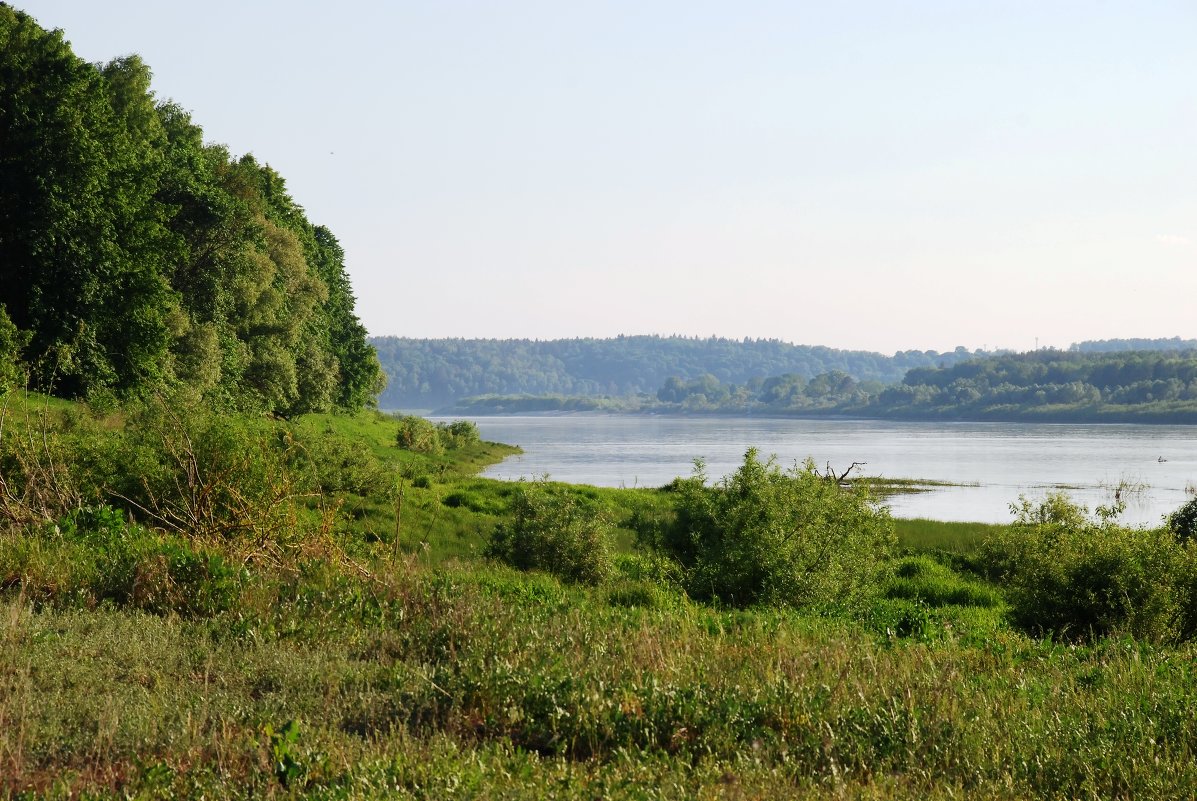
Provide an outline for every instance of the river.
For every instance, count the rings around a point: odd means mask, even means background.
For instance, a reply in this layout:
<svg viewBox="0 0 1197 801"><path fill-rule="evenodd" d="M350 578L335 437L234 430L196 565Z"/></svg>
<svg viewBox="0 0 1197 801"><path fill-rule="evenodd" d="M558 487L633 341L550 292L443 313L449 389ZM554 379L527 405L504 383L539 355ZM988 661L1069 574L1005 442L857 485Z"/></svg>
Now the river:
<svg viewBox="0 0 1197 801"><path fill-rule="evenodd" d="M547 475L554 480L612 487L654 487L691 472L695 458L704 459L711 479L734 471L751 445L787 466L808 457L841 473L853 462L863 462L862 475L950 482L956 485L922 493L893 496L888 503L896 516L960 521L1009 522L1009 505L1022 494L1035 498L1060 490L1089 507L1110 503L1118 486L1127 507L1121 519L1124 523L1154 525L1190 498L1197 483L1197 427L1101 424L913 423L866 420L810 420L778 418L683 417L577 414L571 415L482 417L475 420L484 439L519 445L525 452L488 469L485 476L506 479Z"/></svg>

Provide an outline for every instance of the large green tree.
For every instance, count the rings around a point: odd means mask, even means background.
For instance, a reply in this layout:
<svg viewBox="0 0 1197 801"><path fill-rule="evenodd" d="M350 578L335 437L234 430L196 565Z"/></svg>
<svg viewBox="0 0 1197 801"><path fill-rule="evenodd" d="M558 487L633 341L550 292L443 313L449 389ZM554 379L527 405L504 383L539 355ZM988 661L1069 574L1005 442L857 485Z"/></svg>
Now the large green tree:
<svg viewBox="0 0 1197 801"><path fill-rule="evenodd" d="M36 383L73 395L97 388L126 389L161 373L169 343L167 321L172 294L160 271L158 258L165 236L150 207L155 185L152 148L153 125L138 127L145 119L141 104L149 74L135 58L111 65L111 79L73 54L59 31L46 32L24 13L0 5L0 210L0 262L4 270L0 299L17 327L31 333L27 352Z"/></svg>
<svg viewBox="0 0 1197 801"><path fill-rule="evenodd" d="M285 415L335 408L361 408L381 390L382 371L356 315L342 250L330 231L312 225L287 191L282 175L248 155L234 159L224 147L204 143L202 130L179 105L155 101L149 67L133 55L96 67L75 57L60 31L45 32L29 16L0 4L0 295L37 386L75 397L100 390L129 391L184 384L218 404Z"/></svg>

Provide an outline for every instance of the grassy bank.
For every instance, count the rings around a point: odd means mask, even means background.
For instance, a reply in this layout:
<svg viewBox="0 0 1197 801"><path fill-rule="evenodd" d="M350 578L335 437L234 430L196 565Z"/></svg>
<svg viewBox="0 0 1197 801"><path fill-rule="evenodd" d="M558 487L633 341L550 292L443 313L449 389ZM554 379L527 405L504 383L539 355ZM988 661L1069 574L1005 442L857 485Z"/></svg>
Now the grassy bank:
<svg viewBox="0 0 1197 801"><path fill-rule="evenodd" d="M3 608L0 760L3 792L63 797L84 791L115 797L410 797L782 797L796 793L877 797L1185 797L1196 791L1193 648L1161 650L1122 640L1075 648L1035 641L1005 630L977 636L947 625L914 639L869 626L770 612L733 613L692 606L680 598L655 610L613 605L609 592L566 588L546 577L455 565L427 571L409 561L369 577L313 562L295 573L253 574L232 609L200 619L150 614L110 604L31 603L28 595L10 593Z"/></svg>
<svg viewBox="0 0 1197 801"><path fill-rule="evenodd" d="M135 429L156 419L146 411L101 414L63 405L44 417L8 418L3 437L24 436L35 445L23 473L7 449L1 462L9 491L49 454L76 459L76 471L53 486L88 502L52 520L7 525L0 535L0 797L34 798L844 798L1176 798L1197 795L1197 651L1192 644L1155 644L1118 635L1076 639L1031 636L1013 627L1006 588L988 576L992 547L1011 527L894 520L897 544L873 593L851 613L761 606L740 609L694 601L658 558L637 548L637 531L676 512L680 489L624 490L538 484L538 499L568 499L571 515L610 522L610 569L597 584L581 585L483 558L496 526L510 526L526 485L478 479L473 471L511 449L481 441L425 453L396 448L396 418L374 414L260 423L233 421L235 453L265 447L262 462L290 492L284 529L213 529L207 534L132 522L137 512L95 506L116 476L138 472L150 486L165 467ZM225 428L188 423L194 442L221 441Z"/></svg>

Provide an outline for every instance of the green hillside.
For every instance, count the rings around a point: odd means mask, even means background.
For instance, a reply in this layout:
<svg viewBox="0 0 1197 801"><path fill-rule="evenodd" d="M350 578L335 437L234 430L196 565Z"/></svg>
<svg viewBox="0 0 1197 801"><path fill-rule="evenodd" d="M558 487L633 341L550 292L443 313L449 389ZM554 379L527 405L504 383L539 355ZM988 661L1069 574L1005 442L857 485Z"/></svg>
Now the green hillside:
<svg viewBox="0 0 1197 801"><path fill-rule="evenodd" d="M624 336L606 339L515 340L371 338L389 382L379 401L382 408L437 408L476 395L506 395L631 396L640 393L655 394L668 378L696 379L708 374L723 382L736 384L786 373L809 379L830 371L842 371L862 381L897 382L912 368L952 364L981 355L958 348L953 352L903 351L887 356L877 353L792 344L776 340L743 340L650 336Z"/></svg>

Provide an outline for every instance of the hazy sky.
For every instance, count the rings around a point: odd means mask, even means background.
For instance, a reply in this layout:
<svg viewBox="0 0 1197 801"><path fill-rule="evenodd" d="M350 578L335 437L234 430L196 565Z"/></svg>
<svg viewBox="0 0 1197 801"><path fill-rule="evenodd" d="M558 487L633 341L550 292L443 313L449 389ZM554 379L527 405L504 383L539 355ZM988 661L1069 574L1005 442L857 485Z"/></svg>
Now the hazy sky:
<svg viewBox="0 0 1197 801"><path fill-rule="evenodd" d="M210 139L275 166L313 222L329 226L345 248L362 320L374 335L548 338L646 333L779 338L790 342L876 350L1056 346L1090 338L1197 334L1197 2L1171 2L580 2L311 2L255 1L13 0L46 27L63 29L78 55L95 62L138 52L154 71L156 94L189 108Z"/></svg>

